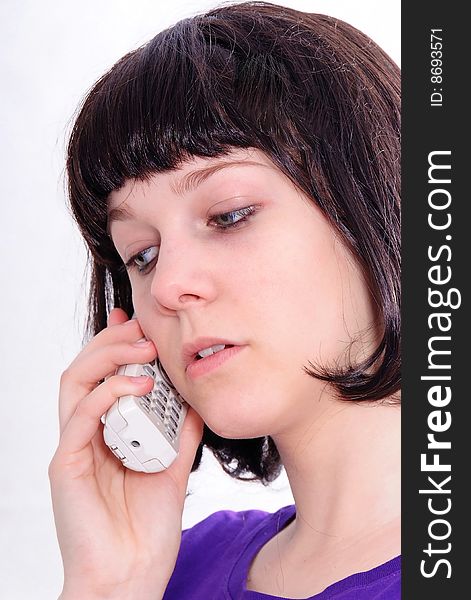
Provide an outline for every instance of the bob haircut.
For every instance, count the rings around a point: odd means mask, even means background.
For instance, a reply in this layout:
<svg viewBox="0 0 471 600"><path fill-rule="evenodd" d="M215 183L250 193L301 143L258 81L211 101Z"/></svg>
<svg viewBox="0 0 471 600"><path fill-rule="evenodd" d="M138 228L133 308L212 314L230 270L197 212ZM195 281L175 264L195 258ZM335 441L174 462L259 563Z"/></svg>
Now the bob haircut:
<svg viewBox="0 0 471 600"><path fill-rule="evenodd" d="M260 149L323 213L361 265L378 308L383 336L377 348L365 362L333 371L321 366L302 367L308 375L328 382L342 399L395 401L400 383L400 73L397 66L372 40L348 24L325 15L304 13L261 1L222 6L176 24L118 61L92 88L79 111L69 140L67 166L70 207L88 246L91 265L87 330L89 336L105 328L110 307L118 306L133 314L131 287L126 271L107 231L107 198L129 179L141 180L176 168L191 157L219 157L238 147ZM224 440L206 427L192 470L199 466L203 444L211 449L226 472L239 479L273 480L281 471L280 456L271 437L242 440Z"/></svg>

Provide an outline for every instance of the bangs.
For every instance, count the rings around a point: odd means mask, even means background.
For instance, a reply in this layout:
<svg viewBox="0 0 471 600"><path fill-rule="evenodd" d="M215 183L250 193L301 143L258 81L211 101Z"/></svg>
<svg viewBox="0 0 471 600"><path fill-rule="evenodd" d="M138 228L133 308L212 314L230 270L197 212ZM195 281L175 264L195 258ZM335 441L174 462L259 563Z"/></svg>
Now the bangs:
<svg viewBox="0 0 471 600"><path fill-rule="evenodd" d="M127 179L144 179L152 174L174 169L191 156L213 157L225 154L233 147L252 147L267 151L280 143L292 142L291 147L296 147L289 128L279 127L294 110L292 96L289 91L290 79L286 65L272 59L273 39L266 27L253 32L245 47L228 36L227 31L218 27L217 19L198 17L180 23L156 36L151 42L124 57L98 81L86 100L70 139L68 168L72 185L82 188L71 191L85 199L100 198L104 201L112 191L120 188ZM241 30L246 30L246 25L240 23ZM259 40L254 49L254 39Z"/></svg>

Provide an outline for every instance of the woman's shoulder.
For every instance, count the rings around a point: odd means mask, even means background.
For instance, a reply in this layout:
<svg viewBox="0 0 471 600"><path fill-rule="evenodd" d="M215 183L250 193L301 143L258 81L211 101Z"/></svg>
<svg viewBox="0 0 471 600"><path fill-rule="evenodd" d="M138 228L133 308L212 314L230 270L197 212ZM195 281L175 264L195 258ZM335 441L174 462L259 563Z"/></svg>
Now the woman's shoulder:
<svg viewBox="0 0 471 600"><path fill-rule="evenodd" d="M295 505L284 507L273 513L257 509L240 511L228 510L217 511L183 532L180 549L173 574L166 591L165 600L194 600L226 597L229 582L237 566L253 545L262 543L265 538L269 538L279 526L294 514Z"/></svg>
<svg viewBox="0 0 471 600"><path fill-rule="evenodd" d="M194 546L200 543L208 544L209 538L214 543L237 539L246 535L253 535L260 528L275 520L287 519L294 514L295 509L294 505L290 505L281 508L274 513L258 509L253 509L240 511L230 510L222 510L214 512L190 528L184 530L182 534L182 546Z"/></svg>

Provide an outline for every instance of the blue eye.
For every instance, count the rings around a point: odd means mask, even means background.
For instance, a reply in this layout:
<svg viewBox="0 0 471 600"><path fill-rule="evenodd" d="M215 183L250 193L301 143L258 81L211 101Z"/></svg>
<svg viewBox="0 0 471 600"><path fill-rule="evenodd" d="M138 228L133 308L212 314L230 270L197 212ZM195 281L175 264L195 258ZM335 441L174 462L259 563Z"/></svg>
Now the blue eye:
<svg viewBox="0 0 471 600"><path fill-rule="evenodd" d="M212 216L208 221L208 223L211 222L215 223L218 218L222 224L216 224L216 228L224 230L236 227L246 220L256 212L256 207L254 206L247 207L224 213Z"/></svg>
<svg viewBox="0 0 471 600"><path fill-rule="evenodd" d="M151 263L157 258L159 251L158 247L153 246L143 250L132 256L126 264L126 268L130 269L136 268L139 273L145 272Z"/></svg>
<svg viewBox="0 0 471 600"><path fill-rule="evenodd" d="M208 220L206 224L214 223L214 227L222 232L236 228L249 219L258 210L258 206L247 207L211 216ZM159 250L159 246L152 246L133 255L125 264L127 270L130 271L136 270L139 274L146 274L151 268L158 258Z"/></svg>

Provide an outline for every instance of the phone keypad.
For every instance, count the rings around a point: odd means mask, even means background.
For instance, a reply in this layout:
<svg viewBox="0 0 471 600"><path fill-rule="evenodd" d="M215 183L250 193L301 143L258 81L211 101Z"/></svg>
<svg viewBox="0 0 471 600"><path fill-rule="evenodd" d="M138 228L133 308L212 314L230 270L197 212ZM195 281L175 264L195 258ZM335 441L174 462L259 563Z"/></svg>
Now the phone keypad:
<svg viewBox="0 0 471 600"><path fill-rule="evenodd" d="M150 364L145 364L143 367L143 369L147 374L153 378L155 378L155 372L153 368L152 368Z"/></svg>
<svg viewBox="0 0 471 600"><path fill-rule="evenodd" d="M164 371L162 365L158 365L155 363L143 365L143 371L154 379L154 387L150 393L140 398L139 404L149 416L155 416L164 433L171 443L175 439L183 409L182 403L178 400L178 392L170 387L167 382L159 377L156 378L156 372L165 377L169 381L168 377Z"/></svg>
<svg viewBox="0 0 471 600"><path fill-rule="evenodd" d="M148 413L150 412L150 407L149 403L142 399L141 398L140 403L141 407Z"/></svg>

